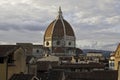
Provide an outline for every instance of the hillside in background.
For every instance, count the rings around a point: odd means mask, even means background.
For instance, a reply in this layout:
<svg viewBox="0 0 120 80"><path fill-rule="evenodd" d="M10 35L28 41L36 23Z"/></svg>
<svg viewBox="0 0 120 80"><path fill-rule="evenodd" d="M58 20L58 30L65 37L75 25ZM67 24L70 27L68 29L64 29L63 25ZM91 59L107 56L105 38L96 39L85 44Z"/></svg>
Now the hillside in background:
<svg viewBox="0 0 120 80"><path fill-rule="evenodd" d="M83 54L85 54L89 52L100 52L105 56L103 57L109 58L110 55L113 51L99 50L91 49L81 49L83 50Z"/></svg>

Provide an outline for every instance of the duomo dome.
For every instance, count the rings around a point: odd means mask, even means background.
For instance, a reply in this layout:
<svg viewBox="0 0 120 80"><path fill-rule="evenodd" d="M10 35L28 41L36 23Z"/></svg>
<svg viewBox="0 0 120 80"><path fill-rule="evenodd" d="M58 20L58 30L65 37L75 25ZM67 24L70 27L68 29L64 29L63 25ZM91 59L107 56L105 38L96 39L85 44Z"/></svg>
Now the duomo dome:
<svg viewBox="0 0 120 80"><path fill-rule="evenodd" d="M74 33L74 32L71 26L67 21L62 18L63 19L59 18L57 19L56 19L51 23L50 24L46 30L45 35L43 36L48 37L52 37L50 38L55 37L64 37L65 35L70 36L75 36Z"/></svg>
<svg viewBox="0 0 120 80"><path fill-rule="evenodd" d="M59 8L58 14L57 18L50 23L45 32L44 37L44 47L45 47L49 48L50 52L50 53L55 54L60 54L58 53L62 54L66 54L75 52L73 50L75 47L75 35L73 30L70 24L63 18L61 8ZM72 50L72 52L68 52L70 51Z"/></svg>

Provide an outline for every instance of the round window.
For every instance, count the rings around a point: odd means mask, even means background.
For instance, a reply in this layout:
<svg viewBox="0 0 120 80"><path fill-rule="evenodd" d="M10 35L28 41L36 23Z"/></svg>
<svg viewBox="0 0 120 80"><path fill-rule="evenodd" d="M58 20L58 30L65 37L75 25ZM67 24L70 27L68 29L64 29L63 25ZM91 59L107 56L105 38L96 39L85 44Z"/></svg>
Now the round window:
<svg viewBox="0 0 120 80"><path fill-rule="evenodd" d="M46 42L47 47L49 44L49 42Z"/></svg>

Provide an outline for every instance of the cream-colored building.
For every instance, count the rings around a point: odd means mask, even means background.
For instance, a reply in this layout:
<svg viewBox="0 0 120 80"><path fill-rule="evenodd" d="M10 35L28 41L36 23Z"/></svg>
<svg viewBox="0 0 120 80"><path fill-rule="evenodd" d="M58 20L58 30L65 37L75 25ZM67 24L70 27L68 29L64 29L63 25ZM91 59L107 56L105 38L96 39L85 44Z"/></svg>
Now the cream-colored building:
<svg viewBox="0 0 120 80"><path fill-rule="evenodd" d="M9 63L8 66L8 79L15 73L19 73L24 72L22 73L27 73L26 68L26 58L24 50L20 47L19 48L14 51L14 52L9 55L13 56L11 57L13 60L13 62Z"/></svg>
<svg viewBox="0 0 120 80"><path fill-rule="evenodd" d="M7 68L8 70L7 65L7 57L5 55L1 55L1 52L0 54L0 80L7 80Z"/></svg>
<svg viewBox="0 0 120 80"><path fill-rule="evenodd" d="M89 52L85 55L88 57L103 57L103 54L100 52Z"/></svg>
<svg viewBox="0 0 120 80"><path fill-rule="evenodd" d="M109 63L109 68L113 70L118 70L118 64L120 61L120 44L119 44L116 49L114 53L110 56Z"/></svg>
<svg viewBox="0 0 120 80"><path fill-rule="evenodd" d="M120 63L118 63L118 80L120 80Z"/></svg>
<svg viewBox="0 0 120 80"><path fill-rule="evenodd" d="M103 52L97 52L91 51L93 52L88 52L86 55L87 62L99 62L100 60L104 60L105 59L102 53Z"/></svg>
<svg viewBox="0 0 120 80"><path fill-rule="evenodd" d="M113 53L110 54L109 63L109 68L110 70L114 70L115 68L115 54Z"/></svg>
<svg viewBox="0 0 120 80"><path fill-rule="evenodd" d="M114 54L114 59L115 57L114 64L114 69L117 70L118 70L118 64L120 61L120 43L117 47L117 48Z"/></svg>
<svg viewBox="0 0 120 80"><path fill-rule="evenodd" d="M0 56L1 56L3 55L1 54L5 54L2 56L4 57L0 57L0 63L1 61L0 66L0 71L3 71L1 72L0 73L0 77L1 79L0 80L8 80L13 74L18 73L22 73L20 72L25 73L27 73L26 68L26 61L25 50L19 46L13 45L0 45ZM3 59L3 63L2 61Z"/></svg>

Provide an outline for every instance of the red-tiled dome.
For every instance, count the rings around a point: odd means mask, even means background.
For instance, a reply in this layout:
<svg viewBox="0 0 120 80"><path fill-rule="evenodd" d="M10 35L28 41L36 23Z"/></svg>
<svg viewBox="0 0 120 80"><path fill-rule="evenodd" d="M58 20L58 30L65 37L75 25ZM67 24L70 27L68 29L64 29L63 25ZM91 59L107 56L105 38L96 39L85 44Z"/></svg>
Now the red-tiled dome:
<svg viewBox="0 0 120 80"><path fill-rule="evenodd" d="M56 19L52 22L50 24L46 30L44 37L63 37L64 35L71 36L75 36L74 33L74 32L71 26L67 21L63 19L61 10L59 10L59 14L57 18L58 19Z"/></svg>

